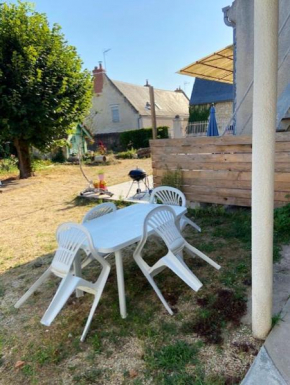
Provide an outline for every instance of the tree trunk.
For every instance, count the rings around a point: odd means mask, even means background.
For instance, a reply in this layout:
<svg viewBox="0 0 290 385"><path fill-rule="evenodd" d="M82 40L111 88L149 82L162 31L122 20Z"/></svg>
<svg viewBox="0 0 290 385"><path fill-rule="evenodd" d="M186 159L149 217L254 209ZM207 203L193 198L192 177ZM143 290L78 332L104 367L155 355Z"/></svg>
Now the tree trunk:
<svg viewBox="0 0 290 385"><path fill-rule="evenodd" d="M18 162L19 160L18 166L20 173L20 179L28 178L32 176L33 176L33 174L31 164L29 148L29 144L25 141L20 139L14 139L14 144L16 148L18 157Z"/></svg>

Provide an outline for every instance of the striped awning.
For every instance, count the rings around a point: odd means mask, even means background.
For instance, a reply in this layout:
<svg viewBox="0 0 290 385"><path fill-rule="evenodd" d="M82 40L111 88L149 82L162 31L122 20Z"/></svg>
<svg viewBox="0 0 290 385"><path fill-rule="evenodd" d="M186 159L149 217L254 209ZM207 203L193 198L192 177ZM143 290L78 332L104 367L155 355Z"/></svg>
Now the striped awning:
<svg viewBox="0 0 290 385"><path fill-rule="evenodd" d="M224 48L223 49L205 57L181 69L178 73L181 74L195 77L210 80L228 83L233 84L233 62L234 64L233 44Z"/></svg>

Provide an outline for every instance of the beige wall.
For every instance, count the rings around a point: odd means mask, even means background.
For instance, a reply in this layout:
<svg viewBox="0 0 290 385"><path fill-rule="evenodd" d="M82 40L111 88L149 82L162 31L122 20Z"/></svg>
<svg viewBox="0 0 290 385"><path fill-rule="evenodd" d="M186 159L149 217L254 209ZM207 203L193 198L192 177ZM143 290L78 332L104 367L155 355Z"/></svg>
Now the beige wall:
<svg viewBox="0 0 290 385"><path fill-rule="evenodd" d="M157 127L162 126L168 126L171 130L173 126L173 117L165 118L167 117L157 117L156 120ZM142 116L142 128L152 127L151 120L151 116L145 117L146 116Z"/></svg>
<svg viewBox="0 0 290 385"><path fill-rule="evenodd" d="M93 134L100 134L117 132L121 132L138 128L138 123L139 115L135 110L112 84L107 77L104 77L103 93L99 94L95 94L93 97L92 106L89 116L85 119L85 124L89 127ZM119 105L119 110L120 122L113 122L111 108L112 105Z"/></svg>
<svg viewBox="0 0 290 385"><path fill-rule="evenodd" d="M102 93L98 94L94 94L91 108L89 116L85 120L85 124L87 125L94 135L98 134L117 133L135 129L151 127L151 116L140 116L126 99L115 87L105 75L104 80ZM157 117L157 126L167 126L172 130L174 116L170 117ZM112 122L112 115L111 106L118 105L120 122ZM189 119L185 116L185 120Z"/></svg>

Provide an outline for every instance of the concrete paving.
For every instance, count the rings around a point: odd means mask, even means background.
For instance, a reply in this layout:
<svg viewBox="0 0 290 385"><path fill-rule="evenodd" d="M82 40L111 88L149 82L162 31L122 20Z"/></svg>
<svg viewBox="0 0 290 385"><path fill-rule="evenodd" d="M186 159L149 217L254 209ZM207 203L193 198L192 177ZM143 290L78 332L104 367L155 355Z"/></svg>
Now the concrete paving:
<svg viewBox="0 0 290 385"><path fill-rule="evenodd" d="M280 320L271 331L253 364L241 384L244 385L278 385L290 384L290 298L290 246L284 246L282 250L282 258L280 263L274 265L273 315L280 314ZM249 299L248 306L249 310L247 315L243 321L250 324L251 314L251 302Z"/></svg>
<svg viewBox="0 0 290 385"><path fill-rule="evenodd" d="M113 193L112 198L106 195L102 196L90 196L90 198L100 198L111 201L116 201L121 200L131 202L148 203L150 197L149 192L145 185L141 180L140 184L140 188L142 192L140 194L136 194L137 189L138 185L135 181L132 185L132 180L128 180L128 181L123 183L107 187L109 192ZM153 177L151 174L148 178L149 189L153 189ZM128 194L130 190L130 194Z"/></svg>

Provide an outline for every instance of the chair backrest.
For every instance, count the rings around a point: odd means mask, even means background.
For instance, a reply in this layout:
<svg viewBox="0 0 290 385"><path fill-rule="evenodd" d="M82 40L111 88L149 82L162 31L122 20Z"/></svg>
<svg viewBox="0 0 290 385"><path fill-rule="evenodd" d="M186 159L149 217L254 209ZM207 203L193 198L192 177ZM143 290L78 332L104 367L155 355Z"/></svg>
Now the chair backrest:
<svg viewBox="0 0 290 385"><path fill-rule="evenodd" d="M84 217L82 221L82 223L84 223L102 216L110 213L116 211L116 207L114 203L108 202L96 206L87 212Z"/></svg>
<svg viewBox="0 0 290 385"><path fill-rule="evenodd" d="M68 222L63 224L59 226L57 230L56 235L58 246L57 250L52 262L51 266L56 275L62 276L68 274L71 269L71 267L78 252L85 243L90 250L93 255L104 267L107 263L97 252L94 247L90 234L86 228L80 224Z"/></svg>
<svg viewBox="0 0 290 385"><path fill-rule="evenodd" d="M186 205L186 199L183 193L179 190L175 188L167 186L161 186L154 189L153 190L151 194L149 203L158 203L170 205L180 206L185 207Z"/></svg>
<svg viewBox="0 0 290 385"><path fill-rule="evenodd" d="M184 246L185 242L176 225L176 216L174 210L168 206L159 206L151 211L146 217L144 222L143 237L144 241L143 246L146 241L149 231L153 229L155 233L163 239L168 249L175 253L181 250Z"/></svg>

